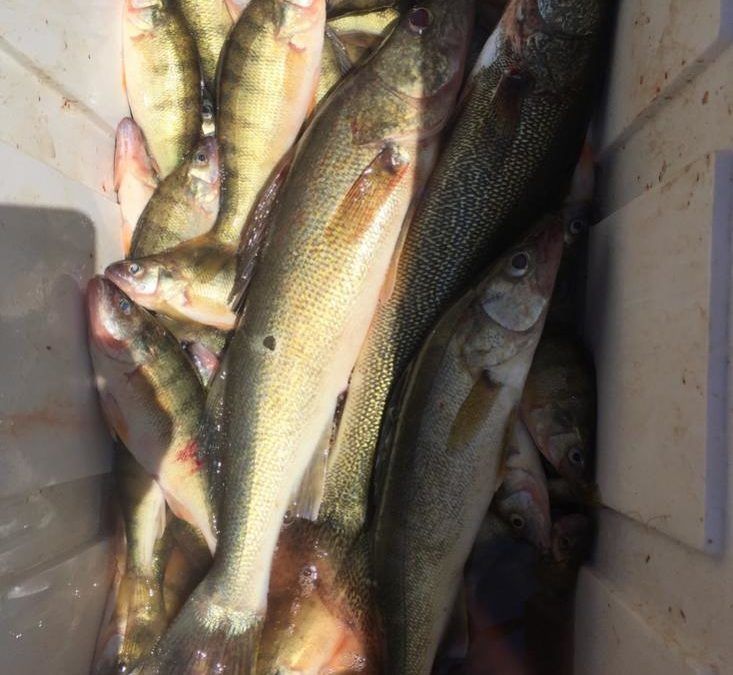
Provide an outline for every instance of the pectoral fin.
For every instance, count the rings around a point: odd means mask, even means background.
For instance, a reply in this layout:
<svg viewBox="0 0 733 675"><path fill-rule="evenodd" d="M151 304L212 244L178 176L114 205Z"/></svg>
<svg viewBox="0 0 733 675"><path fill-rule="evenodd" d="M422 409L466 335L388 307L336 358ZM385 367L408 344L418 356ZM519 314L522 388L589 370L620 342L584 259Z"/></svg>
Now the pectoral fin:
<svg viewBox="0 0 733 675"><path fill-rule="evenodd" d="M485 424L486 417L500 392L500 385L494 383L486 373L482 373L474 385L458 412L448 437L447 448L449 452L459 452L471 443L472 439L478 434Z"/></svg>
<svg viewBox="0 0 733 675"><path fill-rule="evenodd" d="M346 225L353 239L360 239L371 227L379 210L383 208L391 196L400 186L409 169L411 163L410 159L400 147L393 143L387 143L379 152L369 165L365 168L348 191L331 219L334 236L342 236L342 228Z"/></svg>

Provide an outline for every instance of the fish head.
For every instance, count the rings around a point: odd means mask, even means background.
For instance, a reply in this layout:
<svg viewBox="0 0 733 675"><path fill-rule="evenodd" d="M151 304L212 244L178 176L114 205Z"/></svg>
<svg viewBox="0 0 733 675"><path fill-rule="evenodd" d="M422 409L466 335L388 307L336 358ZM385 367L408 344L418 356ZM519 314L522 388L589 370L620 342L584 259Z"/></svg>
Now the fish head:
<svg viewBox="0 0 733 675"><path fill-rule="evenodd" d="M154 188L156 186L156 182L151 160L147 152L144 137L140 128L130 117L124 117L118 125L116 135L114 164L115 190L119 190L122 177L128 172L134 174L138 179Z"/></svg>
<svg viewBox="0 0 733 675"><path fill-rule="evenodd" d="M539 228L522 243L501 257L479 292L482 309L489 318L507 330L515 332L525 332L537 325L548 306L562 253L563 241L563 230L560 221L552 218L547 224Z"/></svg>
<svg viewBox="0 0 733 675"><path fill-rule="evenodd" d="M594 50L588 48L599 36L608 0L514 0L503 16L501 24L504 33L512 43L519 61L523 80L534 81L536 88L553 92L561 96L578 90L583 84L588 65L594 57Z"/></svg>
<svg viewBox="0 0 733 675"><path fill-rule="evenodd" d="M554 33L572 37L585 36L595 33L601 22L603 11L603 6L607 3L603 0L536 0L539 14L545 23L548 30Z"/></svg>
<svg viewBox="0 0 733 675"><path fill-rule="evenodd" d="M521 470L515 470L508 473L496 496L496 509L500 516L511 528L515 535L528 541L542 551L546 551L550 548L551 522L547 489L528 472Z"/></svg>
<svg viewBox="0 0 733 675"><path fill-rule="evenodd" d="M313 43L312 38L316 36L321 39L324 33L325 17L325 0L278 0L279 18L276 29L276 36L279 41L289 43L295 51L303 52Z"/></svg>
<svg viewBox="0 0 733 675"><path fill-rule="evenodd" d="M165 20L164 11L164 0L125 0L124 5L124 20L130 36L134 38L143 35L152 31Z"/></svg>
<svg viewBox="0 0 733 675"><path fill-rule="evenodd" d="M137 301L154 296L158 293L159 288L164 271L164 266L157 256L151 256L139 259L119 261L108 266L105 270L105 276L112 281L129 295Z"/></svg>
<svg viewBox="0 0 733 675"><path fill-rule="evenodd" d="M577 513L562 516L553 525L551 551L552 557L556 562L565 564L581 561L587 553L591 542L592 534L592 524L590 518L582 514Z"/></svg>
<svg viewBox="0 0 733 675"><path fill-rule="evenodd" d="M188 172L189 180L189 188L197 203L204 205L214 202L218 203L221 176L220 175L218 145L215 136L210 136L203 139L195 149L192 155Z"/></svg>
<svg viewBox="0 0 733 675"><path fill-rule="evenodd" d="M96 276L90 280L87 289L88 324L90 341L94 347L111 359L119 362L141 364L155 354L154 344L158 342L162 328L147 311L137 305L117 286L109 280L101 276Z"/></svg>
<svg viewBox="0 0 733 675"><path fill-rule="evenodd" d="M582 435L577 427L573 426L564 432L550 435L547 439L547 455L553 465L561 476L569 481L573 487L582 487L589 484L591 479L591 449L586 439Z"/></svg>
<svg viewBox="0 0 733 675"><path fill-rule="evenodd" d="M377 52L371 64L377 74L390 88L411 99L419 100L444 95L449 99L447 105L452 105L454 96L461 83L469 34L473 20L473 0L425 0L419 2L402 17L384 47Z"/></svg>

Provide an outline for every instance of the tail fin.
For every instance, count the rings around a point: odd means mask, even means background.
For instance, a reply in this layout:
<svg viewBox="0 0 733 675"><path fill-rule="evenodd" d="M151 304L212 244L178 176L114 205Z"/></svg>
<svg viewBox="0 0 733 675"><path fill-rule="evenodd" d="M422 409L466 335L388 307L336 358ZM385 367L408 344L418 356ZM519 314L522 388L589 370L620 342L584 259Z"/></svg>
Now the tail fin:
<svg viewBox="0 0 733 675"><path fill-rule="evenodd" d="M138 672L144 675L172 675L182 673L189 675L208 675L212 673L255 673L257 652L262 626L262 617L254 614L247 614L214 604L208 592L201 590L207 586L205 581L197 589L186 604L169 630L153 651L152 657L144 662Z"/></svg>
<svg viewBox="0 0 733 675"><path fill-rule="evenodd" d="M161 585L159 580L142 575L128 574L122 579L117 602L126 604L127 613L125 630L118 656L118 672L126 672L148 655L165 630L167 623L167 616L165 610Z"/></svg>

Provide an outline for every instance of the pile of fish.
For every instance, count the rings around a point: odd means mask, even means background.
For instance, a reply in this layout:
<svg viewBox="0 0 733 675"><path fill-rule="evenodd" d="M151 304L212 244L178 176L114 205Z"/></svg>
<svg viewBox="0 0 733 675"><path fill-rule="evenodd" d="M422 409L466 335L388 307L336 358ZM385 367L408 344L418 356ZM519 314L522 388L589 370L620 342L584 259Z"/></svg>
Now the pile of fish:
<svg viewBox="0 0 733 675"><path fill-rule="evenodd" d="M594 370L575 334L582 285L583 243L592 193L592 159L584 142L599 72L607 0L124 0L123 33L125 84L132 115L118 125L115 166L125 257L88 285L89 342L103 413L115 441L117 542L112 589L95 656L94 672L260 674L544 672L531 655L552 651L542 638L568 613L575 575L590 542L593 489ZM520 580L510 608L500 598L508 570ZM511 618L525 637L510 641L500 626Z"/></svg>

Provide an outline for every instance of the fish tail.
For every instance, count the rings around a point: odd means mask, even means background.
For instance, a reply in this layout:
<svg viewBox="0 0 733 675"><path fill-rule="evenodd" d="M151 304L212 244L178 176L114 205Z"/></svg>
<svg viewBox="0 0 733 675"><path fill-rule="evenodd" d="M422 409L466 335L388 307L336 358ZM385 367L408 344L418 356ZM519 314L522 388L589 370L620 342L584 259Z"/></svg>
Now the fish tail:
<svg viewBox="0 0 733 675"><path fill-rule="evenodd" d="M119 648L118 667L124 667L128 670L148 655L165 630L167 623L161 586L156 580L144 575L130 574L123 579L119 592L118 605L126 607L126 620L123 638Z"/></svg>
<svg viewBox="0 0 733 675"><path fill-rule="evenodd" d="M200 585L181 611L171 627L154 651L153 657L144 663L140 671L143 675L171 675L183 673L190 675L201 675L213 673L252 673L256 671L257 652L262 628L262 620L260 616L237 611L217 605L210 595L203 595Z"/></svg>

